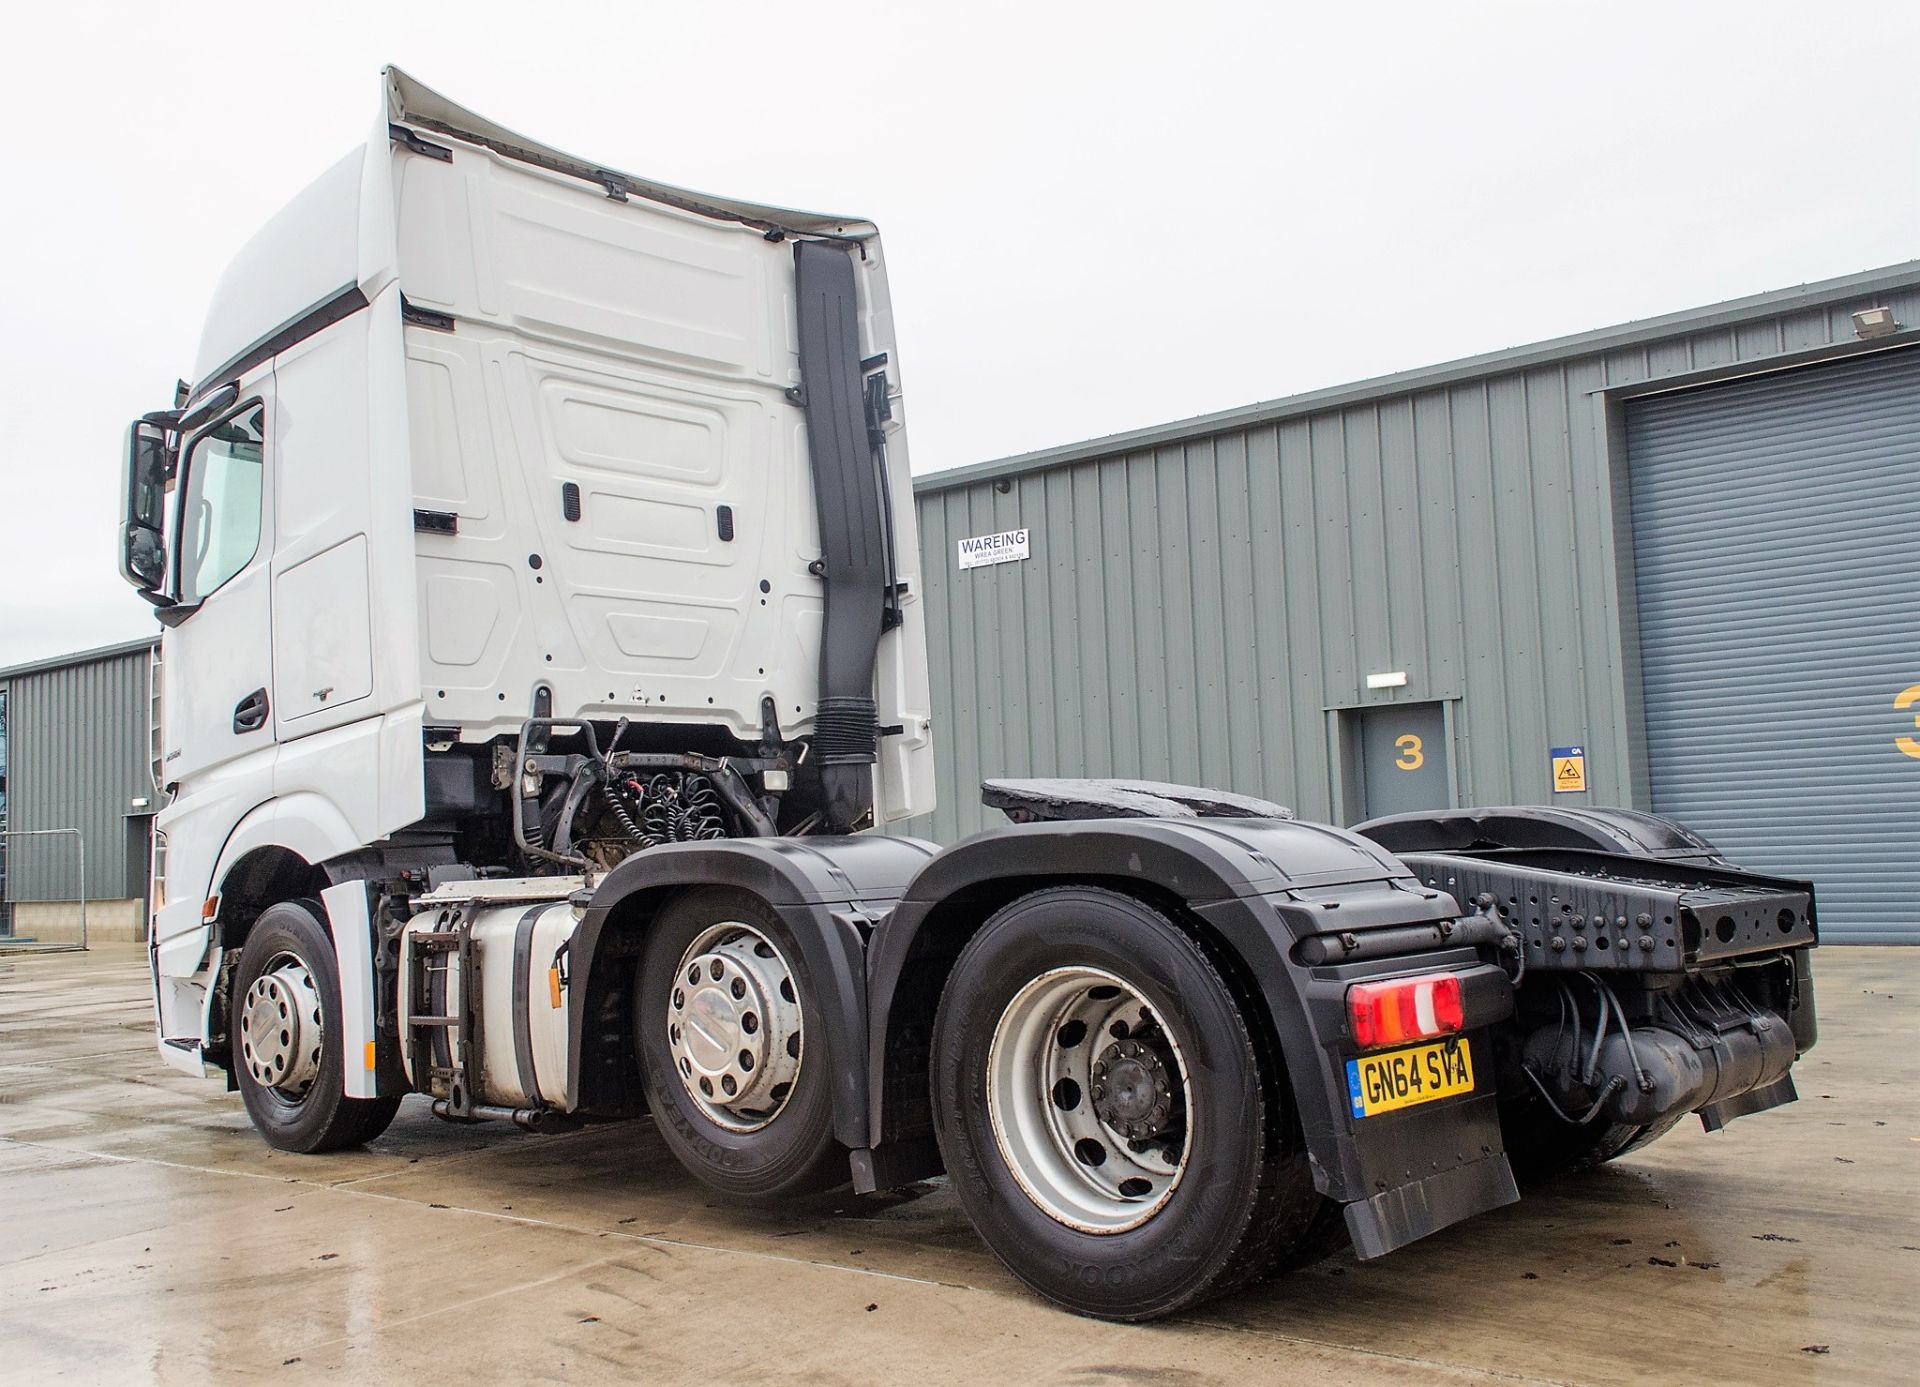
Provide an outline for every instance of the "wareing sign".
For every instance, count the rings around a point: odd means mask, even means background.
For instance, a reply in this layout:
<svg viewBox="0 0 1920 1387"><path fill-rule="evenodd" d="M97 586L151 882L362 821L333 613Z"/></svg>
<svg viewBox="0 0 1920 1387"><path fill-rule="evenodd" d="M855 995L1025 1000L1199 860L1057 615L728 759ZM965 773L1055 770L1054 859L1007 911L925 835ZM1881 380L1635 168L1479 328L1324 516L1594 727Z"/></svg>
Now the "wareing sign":
<svg viewBox="0 0 1920 1387"><path fill-rule="evenodd" d="M1030 557L1030 531L1024 528L994 534L960 539L957 543L958 567L963 570L1002 563L1025 560Z"/></svg>

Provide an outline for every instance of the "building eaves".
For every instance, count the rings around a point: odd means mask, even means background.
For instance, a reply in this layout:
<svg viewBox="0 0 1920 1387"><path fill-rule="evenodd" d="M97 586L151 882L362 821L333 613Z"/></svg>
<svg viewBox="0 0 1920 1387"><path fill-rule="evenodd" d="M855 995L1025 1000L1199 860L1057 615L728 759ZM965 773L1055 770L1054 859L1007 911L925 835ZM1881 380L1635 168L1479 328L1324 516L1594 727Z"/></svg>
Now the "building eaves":
<svg viewBox="0 0 1920 1387"><path fill-rule="evenodd" d="M921 495L1284 420L1368 401L1409 394L1530 367L1615 350L1920 285L1920 259L1894 265L1442 363L1033 452L923 474L914 478L914 492Z"/></svg>
<svg viewBox="0 0 1920 1387"><path fill-rule="evenodd" d="M61 668L71 667L151 649L159 643L157 635L0 668L0 681Z"/></svg>

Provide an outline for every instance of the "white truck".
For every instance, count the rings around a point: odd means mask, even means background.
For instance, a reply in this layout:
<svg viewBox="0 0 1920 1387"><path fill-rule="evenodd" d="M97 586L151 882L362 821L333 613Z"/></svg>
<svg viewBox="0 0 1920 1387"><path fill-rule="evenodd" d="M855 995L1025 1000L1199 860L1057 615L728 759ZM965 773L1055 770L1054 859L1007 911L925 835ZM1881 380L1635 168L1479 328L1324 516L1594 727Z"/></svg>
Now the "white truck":
<svg viewBox="0 0 1920 1387"><path fill-rule="evenodd" d="M895 330L874 226L701 195L621 174L511 133L389 69L374 130L246 244L216 291L191 383L129 429L120 567L164 624L153 962L160 1053L190 1073L224 1077L272 1145L319 1153L375 1138L410 1092L452 1121L509 1120L534 1131L647 1113L693 1175L740 1199L774 1199L846 1182L865 1192L949 1173L979 1234L1026 1284L1074 1311L1127 1320L1165 1315L1346 1243L1373 1257L1517 1196L1515 1176L1612 1157L1697 1111L1709 1127L1793 1098L1789 1067L1813 1040L1811 888L1737 871L1680 826L1624 810L1474 809L1333 829L1244 796L1142 782L988 781L984 794L1014 822L950 848L868 831L930 810L934 795L924 620Z"/></svg>

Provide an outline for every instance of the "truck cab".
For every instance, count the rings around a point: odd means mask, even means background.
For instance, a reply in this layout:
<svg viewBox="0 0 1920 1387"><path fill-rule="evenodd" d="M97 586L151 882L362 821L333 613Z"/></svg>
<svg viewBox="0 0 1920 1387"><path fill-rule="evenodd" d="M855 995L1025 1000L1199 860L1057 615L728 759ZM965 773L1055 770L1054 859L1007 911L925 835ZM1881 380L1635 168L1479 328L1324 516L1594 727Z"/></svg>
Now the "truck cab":
<svg viewBox="0 0 1920 1387"><path fill-rule="evenodd" d="M928 699L912 505L902 414L899 365L879 238L869 223L709 198L587 165L496 127L391 69L376 128L248 242L216 290L191 381L172 410L133 426L143 508L126 523L147 568L134 576L163 621L161 773L173 796L156 825L166 836L168 902L154 918L165 1034L204 1037L219 887L251 853L294 854L308 865L463 819L495 778L494 756L532 716L629 724L630 745L712 755L758 752L796 764L750 774L784 826L837 814L858 828L926 812L932 803ZM812 463L796 309L800 249L818 251L835 315L811 386L837 435L823 471Z"/></svg>

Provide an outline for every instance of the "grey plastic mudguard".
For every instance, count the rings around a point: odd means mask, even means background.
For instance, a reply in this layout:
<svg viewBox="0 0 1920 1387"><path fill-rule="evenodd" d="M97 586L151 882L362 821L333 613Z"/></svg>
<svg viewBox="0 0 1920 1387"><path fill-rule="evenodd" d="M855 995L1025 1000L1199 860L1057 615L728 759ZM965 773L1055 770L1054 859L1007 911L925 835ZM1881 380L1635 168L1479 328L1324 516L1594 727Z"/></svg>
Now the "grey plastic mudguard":
<svg viewBox="0 0 1920 1387"><path fill-rule="evenodd" d="M592 968L601 934L611 924L644 929L665 900L685 889L716 886L737 888L758 896L778 913L799 944L819 1007L827 1070L832 1076L835 1137L851 1149L868 1146L865 956L867 931L885 916L917 870L938 850L934 845L910 838L860 837L737 839L666 845L634 854L609 872L593 890L571 946L572 986L579 996L591 999ZM569 1045L574 1090L567 1106L578 1105L584 1030L591 1004L573 1007Z"/></svg>
<svg viewBox="0 0 1920 1387"><path fill-rule="evenodd" d="M969 936L994 909L1030 891L1069 881L1103 884L1185 903L1236 956L1259 993L1279 1039L1319 1189L1348 1205L1348 1223L1362 1256L1377 1255L1452 1222L1517 1198L1500 1140L1494 1104L1493 1059L1482 1037L1471 1041L1476 1074L1485 1075L1473 1096L1364 1119L1352 1118L1344 1073L1346 987L1356 979L1442 966L1462 970L1468 980L1468 1029L1483 1028L1511 1014L1512 992L1501 970L1481 963L1474 949L1430 944L1418 952L1310 968L1289 957L1296 942L1315 935L1428 924L1440 939L1460 912L1450 896L1423 885L1381 845L1337 828L1298 821L1113 819L1016 825L979 835L927 861L869 943L872 1110L870 1125L876 1147L925 1139L889 1070L903 1027L931 1025L931 1017L894 1015L902 978L917 957L937 952L942 935Z"/></svg>
<svg viewBox="0 0 1920 1387"><path fill-rule="evenodd" d="M1725 864L1725 859L1709 841L1674 820L1629 809L1579 806L1493 806L1438 812L1415 812L1378 818L1356 825L1354 831L1397 853L1470 851L1476 848L1571 848L1693 862L1705 865Z"/></svg>

